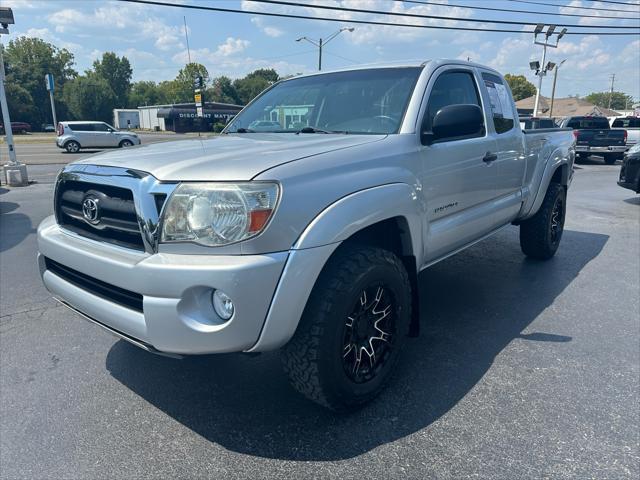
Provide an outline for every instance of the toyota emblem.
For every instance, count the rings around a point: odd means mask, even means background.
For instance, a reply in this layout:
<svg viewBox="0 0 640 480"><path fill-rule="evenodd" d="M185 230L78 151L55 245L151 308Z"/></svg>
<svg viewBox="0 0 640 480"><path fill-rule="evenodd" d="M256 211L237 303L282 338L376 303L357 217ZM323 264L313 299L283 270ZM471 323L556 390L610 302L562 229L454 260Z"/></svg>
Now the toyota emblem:
<svg viewBox="0 0 640 480"><path fill-rule="evenodd" d="M98 199L89 197L88 197L83 200L82 207L82 211L84 219L89 223L93 225L98 224L100 220L99 216L99 212Z"/></svg>

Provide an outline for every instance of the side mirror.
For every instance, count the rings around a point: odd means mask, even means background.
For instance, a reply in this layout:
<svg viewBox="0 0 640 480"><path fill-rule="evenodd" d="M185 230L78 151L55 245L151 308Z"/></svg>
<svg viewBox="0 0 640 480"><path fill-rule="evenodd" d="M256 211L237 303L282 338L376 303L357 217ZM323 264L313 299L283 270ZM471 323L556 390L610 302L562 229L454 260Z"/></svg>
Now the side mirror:
<svg viewBox="0 0 640 480"><path fill-rule="evenodd" d="M482 110L478 105L468 104L460 104L446 106L437 111L432 123L432 131L423 133L423 138L429 143L436 140L449 138L462 137L480 133L484 126L484 118Z"/></svg>

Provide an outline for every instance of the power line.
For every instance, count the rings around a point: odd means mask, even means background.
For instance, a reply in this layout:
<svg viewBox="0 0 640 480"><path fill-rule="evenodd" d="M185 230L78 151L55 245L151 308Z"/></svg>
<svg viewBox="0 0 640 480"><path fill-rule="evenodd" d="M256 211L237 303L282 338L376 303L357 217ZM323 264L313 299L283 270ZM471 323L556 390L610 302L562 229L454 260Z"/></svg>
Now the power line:
<svg viewBox="0 0 640 480"><path fill-rule="evenodd" d="M609 11L627 13L635 13L631 10L625 10L609 8L599 7L581 7L566 5L549 3L539 2L527 0L507 0L513 2L540 5L548 7L555 7L575 9L581 10L581 9L601 11Z"/></svg>
<svg viewBox="0 0 640 480"><path fill-rule="evenodd" d="M473 18L465 18L437 15L430 15L410 13L405 13L386 11L334 6L315 4L308 4L294 1L284 0L248 0L252 2L276 5L283 5L297 7L304 7L334 11L359 13L412 18L444 20L472 23L490 23L504 25L514 25L535 26L538 22L536 21L532 22L501 20ZM639 29L640 26L621 26L599 25L589 25L558 23L553 22L560 27L583 28L627 29Z"/></svg>
<svg viewBox="0 0 640 480"><path fill-rule="evenodd" d="M358 24L399 27L462 31L474 31L500 33L533 34L532 30L500 29L478 28L455 26L427 25L423 25L366 20L345 20L338 18L291 14L275 13L251 10L242 10L227 8L185 4L174 4L151 0L118 0L122 2L168 7L194 9L199 10L232 13L256 15L273 17L323 21ZM614 36L621 36L638 35L638 33L616 32L567 32L566 35L591 35Z"/></svg>
<svg viewBox="0 0 640 480"><path fill-rule="evenodd" d="M617 4L631 6L640 6L640 4L636 3L631 3L622 1L606 0L584 0L587 1L596 2L596 1L600 3Z"/></svg>
<svg viewBox="0 0 640 480"><path fill-rule="evenodd" d="M421 5L426 5L446 7L452 7L466 9L492 11L514 13L522 13L540 15L566 17L592 18L607 19L629 20L640 19L640 17L636 17L622 18L618 16L595 15L581 14L542 12L530 10L507 9L491 7L473 6L454 4L449 3L445 4L435 2L418 0L394 0L398 2Z"/></svg>

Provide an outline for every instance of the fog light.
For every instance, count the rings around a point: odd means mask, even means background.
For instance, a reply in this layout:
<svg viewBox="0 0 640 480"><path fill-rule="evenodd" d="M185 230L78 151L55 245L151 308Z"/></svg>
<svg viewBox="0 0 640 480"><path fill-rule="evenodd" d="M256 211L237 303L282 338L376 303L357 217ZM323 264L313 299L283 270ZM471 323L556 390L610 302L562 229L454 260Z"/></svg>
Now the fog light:
<svg viewBox="0 0 640 480"><path fill-rule="evenodd" d="M215 290L212 296L212 302L216 313L224 320L228 320L233 316L234 310L234 306L232 301L229 296L220 290Z"/></svg>

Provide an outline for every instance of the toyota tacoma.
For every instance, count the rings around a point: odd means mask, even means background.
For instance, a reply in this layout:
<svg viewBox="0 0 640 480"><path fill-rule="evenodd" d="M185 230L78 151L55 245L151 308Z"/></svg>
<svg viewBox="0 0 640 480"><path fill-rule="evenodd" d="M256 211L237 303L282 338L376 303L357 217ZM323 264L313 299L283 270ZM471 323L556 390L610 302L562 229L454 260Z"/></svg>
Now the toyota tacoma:
<svg viewBox="0 0 640 480"><path fill-rule="evenodd" d="M521 250L529 257L545 260L555 255L563 233L567 190L572 180L575 144L571 129L522 130L509 87L500 73L481 65L455 60L437 60L420 63L360 68L301 76L275 83L243 109L218 137L154 144L98 154L64 167L56 182L54 213L38 227L39 264L44 283L53 296L87 319L119 337L153 353L177 357L224 352L262 352L282 348L282 363L295 389L317 403L338 411L353 409L374 398L389 381L407 337L419 333L418 272L512 224L519 225Z"/></svg>

